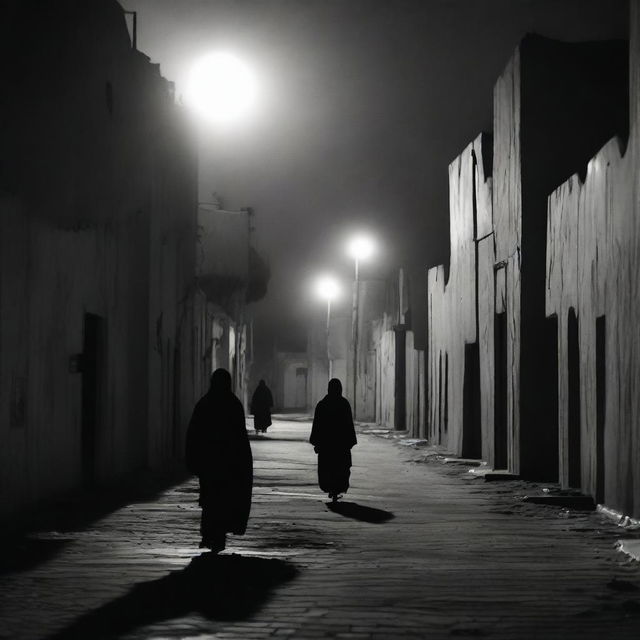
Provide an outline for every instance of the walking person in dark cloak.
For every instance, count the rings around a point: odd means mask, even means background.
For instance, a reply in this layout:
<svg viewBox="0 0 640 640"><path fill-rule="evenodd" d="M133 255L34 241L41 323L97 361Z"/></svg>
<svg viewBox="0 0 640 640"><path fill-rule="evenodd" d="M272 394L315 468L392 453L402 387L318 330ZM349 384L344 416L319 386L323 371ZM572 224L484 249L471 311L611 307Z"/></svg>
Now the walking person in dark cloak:
<svg viewBox="0 0 640 640"><path fill-rule="evenodd" d="M186 463L189 471L198 476L200 487L199 504L202 508L201 521L201 547L207 547L216 553L225 549L227 532L239 535L245 534L251 505L253 474L252 455L246 429L244 409L238 398L233 394L230 373L224 369L216 369L212 375L209 390L196 405L187 431L186 444Z"/></svg>
<svg viewBox="0 0 640 640"><path fill-rule="evenodd" d="M266 433L268 427L272 424L271 417L271 409L274 405L272 394L264 380L260 380L252 397L250 408L254 418L254 427L256 434L260 433Z"/></svg>
<svg viewBox="0 0 640 640"><path fill-rule="evenodd" d="M350 468L352 464L351 449L357 442L350 404L347 399L342 396L342 385L339 379L333 378L328 382L328 394L316 405L310 439L315 451L318 455L318 478L320 489L329 494L329 498L335 503L349 487Z"/></svg>

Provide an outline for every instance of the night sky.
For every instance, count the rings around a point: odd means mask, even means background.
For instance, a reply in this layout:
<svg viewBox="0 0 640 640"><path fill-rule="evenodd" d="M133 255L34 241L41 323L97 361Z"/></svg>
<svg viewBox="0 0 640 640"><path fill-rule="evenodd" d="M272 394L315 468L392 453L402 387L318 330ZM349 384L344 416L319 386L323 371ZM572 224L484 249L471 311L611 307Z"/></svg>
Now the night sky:
<svg viewBox="0 0 640 640"><path fill-rule="evenodd" d="M426 276L426 268L448 260L447 166L479 132L492 130L492 86L521 37L528 31L566 40L627 38L627 2L611 0L180 0L125 0L123 8L138 11L138 45L182 91L191 62L206 52L222 49L232 51L254 69L260 83L260 100L251 118L231 131L212 130L201 135L202 200L214 189L222 196L225 208L254 207L256 211L256 245L271 265L272 275L268 297L253 308L257 319L256 336L267 347L275 334L283 346L291 346L285 338L300 334L311 314L324 314L324 306L311 296L309 282L316 272L329 270L350 282L352 264L343 252L348 231L364 227L374 232L381 252L363 275L379 275L387 266L404 265Z"/></svg>

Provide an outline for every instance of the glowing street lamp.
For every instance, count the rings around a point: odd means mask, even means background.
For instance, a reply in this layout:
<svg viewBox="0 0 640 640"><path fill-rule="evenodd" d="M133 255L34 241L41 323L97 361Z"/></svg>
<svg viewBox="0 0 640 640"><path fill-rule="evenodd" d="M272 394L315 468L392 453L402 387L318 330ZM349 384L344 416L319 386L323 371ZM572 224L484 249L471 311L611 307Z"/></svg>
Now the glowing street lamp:
<svg viewBox="0 0 640 640"><path fill-rule="evenodd" d="M357 369L358 357L357 359L359 312L359 264L361 260L365 260L371 257L375 250L375 245L373 241L369 236L363 235L358 235L351 239L347 247L349 255L354 259L355 267L354 287L352 317L353 364L353 418L356 419L357 405Z"/></svg>
<svg viewBox="0 0 640 640"><path fill-rule="evenodd" d="M215 123L229 123L243 117L253 107L257 93L255 77L249 68L237 57L227 52L215 52L204 56L193 64L188 79L184 96L185 104L195 111L202 119Z"/></svg>
<svg viewBox="0 0 640 640"><path fill-rule="evenodd" d="M321 276L316 283L316 291L318 296L327 302L326 338L328 366L328 371L329 379L332 379L332 360L331 360L329 347L330 343L330 322L331 302L339 296L340 292L340 287L336 279L330 276Z"/></svg>
<svg viewBox="0 0 640 640"><path fill-rule="evenodd" d="M355 280L358 281L358 269L360 260L365 260L371 256L374 253L375 247L372 239L367 236L362 235L352 238L348 245L348 252L351 257L354 258L355 264Z"/></svg>

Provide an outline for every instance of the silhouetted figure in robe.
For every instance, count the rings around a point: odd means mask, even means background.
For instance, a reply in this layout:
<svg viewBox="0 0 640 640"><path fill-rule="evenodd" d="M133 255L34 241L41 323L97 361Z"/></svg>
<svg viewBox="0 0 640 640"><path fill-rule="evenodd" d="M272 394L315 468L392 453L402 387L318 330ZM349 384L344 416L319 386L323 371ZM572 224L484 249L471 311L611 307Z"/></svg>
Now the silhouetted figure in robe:
<svg viewBox="0 0 640 640"><path fill-rule="evenodd" d="M241 535L245 533L250 510L253 478L252 454L247 434L243 406L231 390L231 375L224 369L218 369L212 374L209 392L196 404L188 429L186 441L186 462L188 470L198 476L200 484L199 503L202 509L201 530L202 540L199 547L207 547L216 552L225 549L226 533Z"/></svg>
<svg viewBox="0 0 640 640"><path fill-rule="evenodd" d="M273 398L270 390L267 386L264 380L260 380L258 385L252 397L250 408L254 418L254 428L257 435L259 432L266 433L268 427L272 424L271 417L271 409L273 405Z"/></svg>
<svg viewBox="0 0 640 640"><path fill-rule="evenodd" d="M320 489L328 494L334 503L349 487L350 468L352 464L351 449L357 442L350 404L347 399L342 396L342 386L340 380L334 378L329 381L327 395L316 405L310 441L318 455L318 478Z"/></svg>

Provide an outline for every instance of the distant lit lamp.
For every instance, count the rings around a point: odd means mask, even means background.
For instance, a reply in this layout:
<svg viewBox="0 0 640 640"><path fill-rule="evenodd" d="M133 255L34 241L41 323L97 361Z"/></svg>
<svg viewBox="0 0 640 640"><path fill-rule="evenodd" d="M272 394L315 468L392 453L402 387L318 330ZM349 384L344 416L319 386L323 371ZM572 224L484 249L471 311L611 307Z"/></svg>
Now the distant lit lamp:
<svg viewBox="0 0 640 640"><path fill-rule="evenodd" d="M352 238L347 247L349 255L354 259L355 269L353 301L352 318L353 363L353 405L352 409L354 421L356 419L357 405L357 370L358 328L359 320L358 316L359 310L359 261L368 259L375 252L375 246L373 241L370 237L363 235L359 235Z"/></svg>
<svg viewBox="0 0 640 640"><path fill-rule="evenodd" d="M328 363L328 374L330 380L332 377L332 361L330 355L330 322L331 302L337 298L340 292L340 287L337 281L333 278L329 276L324 276L319 278L316 284L316 291L319 297L327 302L326 338L327 355Z"/></svg>
<svg viewBox="0 0 640 640"><path fill-rule="evenodd" d="M360 260L365 260L373 254L374 250L374 244L371 238L364 236L356 236L348 243L348 252L351 257L354 258L355 264L355 280L359 281L359 264Z"/></svg>

